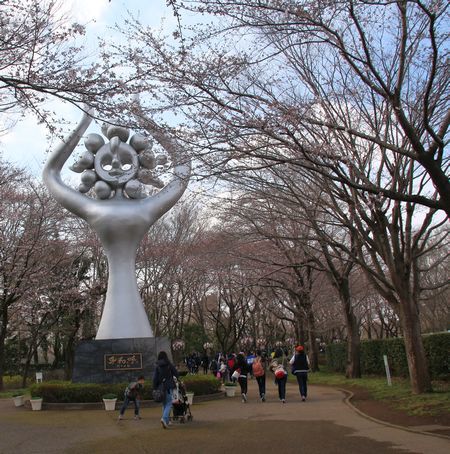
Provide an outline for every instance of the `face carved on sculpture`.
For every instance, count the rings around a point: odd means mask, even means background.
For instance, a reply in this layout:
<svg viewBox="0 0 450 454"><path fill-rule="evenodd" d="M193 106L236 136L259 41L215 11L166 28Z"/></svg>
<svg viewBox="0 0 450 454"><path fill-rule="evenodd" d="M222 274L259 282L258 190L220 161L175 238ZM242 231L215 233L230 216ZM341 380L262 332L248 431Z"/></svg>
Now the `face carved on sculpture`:
<svg viewBox="0 0 450 454"><path fill-rule="evenodd" d="M75 173L81 173L81 184L77 187L81 193L86 194L93 188L96 198L103 200L114 198L142 199L149 196L155 190L148 187L161 189L165 183L159 176L161 172L168 170L171 164L167 155L161 152L155 155L152 150L153 142L139 134L134 134L128 144L129 131L124 128L113 126L101 129L105 136L111 141L106 144L103 137L94 133L89 134L85 140L86 150L79 160L69 167Z"/></svg>
<svg viewBox="0 0 450 454"><path fill-rule="evenodd" d="M95 155L95 160L94 164L96 173L100 179L109 184L114 188L120 187L135 177L139 167L138 156L135 150L128 144L113 139L109 143L102 146Z"/></svg>

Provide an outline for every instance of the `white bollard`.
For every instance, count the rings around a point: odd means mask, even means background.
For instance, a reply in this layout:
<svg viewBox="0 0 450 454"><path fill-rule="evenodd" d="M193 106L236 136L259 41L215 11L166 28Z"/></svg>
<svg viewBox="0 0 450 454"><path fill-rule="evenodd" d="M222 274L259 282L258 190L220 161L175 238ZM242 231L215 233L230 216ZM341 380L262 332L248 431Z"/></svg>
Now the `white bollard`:
<svg viewBox="0 0 450 454"><path fill-rule="evenodd" d="M388 386L392 386L391 376L389 367L387 355L383 355L384 362L385 366L387 380Z"/></svg>

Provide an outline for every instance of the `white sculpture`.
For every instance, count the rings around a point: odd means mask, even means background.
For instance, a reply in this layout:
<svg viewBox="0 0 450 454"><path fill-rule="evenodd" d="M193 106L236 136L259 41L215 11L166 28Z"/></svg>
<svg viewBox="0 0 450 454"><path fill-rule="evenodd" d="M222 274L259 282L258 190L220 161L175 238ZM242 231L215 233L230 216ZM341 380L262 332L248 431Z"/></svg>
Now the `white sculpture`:
<svg viewBox="0 0 450 454"><path fill-rule="evenodd" d="M79 161L70 167L73 171L81 173L82 182L78 191L64 184L61 178L61 170L93 119L86 113L77 128L50 155L43 172L43 179L50 192L61 205L87 222L98 235L105 250L109 266L108 288L103 312L96 339L108 339L154 337L138 291L135 270L136 251L142 239L152 224L171 208L185 192L190 175L191 165L189 159L183 155L177 142L151 120L147 120L147 130L172 159L174 176L166 186L157 174L158 167L167 168L170 164L167 154L153 155L151 141L136 133L127 144L129 133L127 129L114 126L101 128L103 132L110 140L109 144L98 134L89 134L85 141L86 151ZM160 188L160 192L145 194L148 185ZM92 188L97 198L86 195Z"/></svg>

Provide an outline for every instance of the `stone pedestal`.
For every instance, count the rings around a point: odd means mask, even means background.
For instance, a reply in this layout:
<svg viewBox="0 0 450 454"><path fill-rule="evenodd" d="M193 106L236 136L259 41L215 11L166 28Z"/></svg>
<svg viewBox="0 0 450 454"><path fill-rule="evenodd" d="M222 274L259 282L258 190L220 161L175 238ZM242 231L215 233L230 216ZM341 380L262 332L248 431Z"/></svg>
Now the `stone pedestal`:
<svg viewBox="0 0 450 454"><path fill-rule="evenodd" d="M72 382L77 383L123 383L136 380L139 375L143 375L147 381L152 379L158 352L164 350L171 358L170 341L166 338L153 337L149 338L135 338L82 341L76 349L75 354Z"/></svg>

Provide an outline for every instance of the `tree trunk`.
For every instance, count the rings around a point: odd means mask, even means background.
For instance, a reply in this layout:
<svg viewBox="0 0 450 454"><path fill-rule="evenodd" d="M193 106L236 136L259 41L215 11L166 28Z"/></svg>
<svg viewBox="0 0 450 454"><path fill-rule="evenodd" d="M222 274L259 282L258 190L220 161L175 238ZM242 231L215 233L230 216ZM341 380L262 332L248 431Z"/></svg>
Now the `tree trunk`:
<svg viewBox="0 0 450 454"><path fill-rule="evenodd" d="M347 350L346 373L346 378L361 378L360 353L360 338L357 325L356 318L353 313L346 314L347 338Z"/></svg>
<svg viewBox="0 0 450 454"><path fill-rule="evenodd" d="M359 329L356 316L355 317L351 303L348 279L341 279L339 283L339 289L338 287L341 302L343 307L347 333L347 347L346 374L346 378L361 378L360 355L360 340Z"/></svg>
<svg viewBox="0 0 450 454"><path fill-rule="evenodd" d="M368 322L367 329L367 334L368 340L372 340L372 324L369 320Z"/></svg>
<svg viewBox="0 0 450 454"><path fill-rule="evenodd" d="M62 359L61 350L61 346L60 337L58 333L57 334L56 332L55 337L53 344L54 358L52 365L52 369L56 369L56 368L60 367Z"/></svg>
<svg viewBox="0 0 450 454"><path fill-rule="evenodd" d="M65 352L65 368L64 370L65 380L71 380L72 376L73 369L74 363L74 354L75 336L71 336L66 344L64 354Z"/></svg>
<svg viewBox="0 0 450 454"><path fill-rule="evenodd" d="M314 372L319 371L319 359L318 361L319 355L318 346L316 340L316 336L314 314L311 308L308 312L308 331L309 347L310 355L309 357L311 370Z"/></svg>
<svg viewBox="0 0 450 454"><path fill-rule="evenodd" d="M22 376L22 382L21 386L22 388L26 388L27 384L27 379L30 367L31 359L32 359L32 355L27 355L27 358L23 369Z"/></svg>
<svg viewBox="0 0 450 454"><path fill-rule="evenodd" d="M413 301L402 301L400 305L400 322L402 327L404 339L405 349L408 366L412 392L418 394L432 391L431 381L426 357L421 334L419 313L417 307Z"/></svg>
<svg viewBox="0 0 450 454"><path fill-rule="evenodd" d="M27 378L29 371L31 362L33 358L34 352L34 348L33 346L34 342L34 338L31 342L32 344L29 348L29 349L26 356L26 360L23 368L22 375L22 382L21 387L25 389L26 385Z"/></svg>
<svg viewBox="0 0 450 454"><path fill-rule="evenodd" d="M4 391L4 383L3 379L4 373L5 351L5 342L3 336L0 336L0 391Z"/></svg>
<svg viewBox="0 0 450 454"><path fill-rule="evenodd" d="M4 371L5 365L5 349L6 331L8 323L8 309L6 304L3 305L1 316L2 314L2 323L0 327L0 391L3 391L4 387L4 383L3 378L5 370ZM20 350L20 341L19 343L19 352Z"/></svg>
<svg viewBox="0 0 450 454"><path fill-rule="evenodd" d="M302 345L304 345L306 341L306 337L303 323L300 319L298 326L298 332L297 336L298 342Z"/></svg>
<svg viewBox="0 0 450 454"><path fill-rule="evenodd" d="M301 345L305 345L306 341L307 341L306 337L305 328L305 321L304 317L303 312L301 309L297 309L295 313L294 324L295 333L296 341Z"/></svg>
<svg viewBox="0 0 450 454"><path fill-rule="evenodd" d="M75 350L76 337L80 327L81 323L82 314L77 312L74 322L74 328L70 334L67 342L64 349L65 365L65 380L71 380L73 371Z"/></svg>

